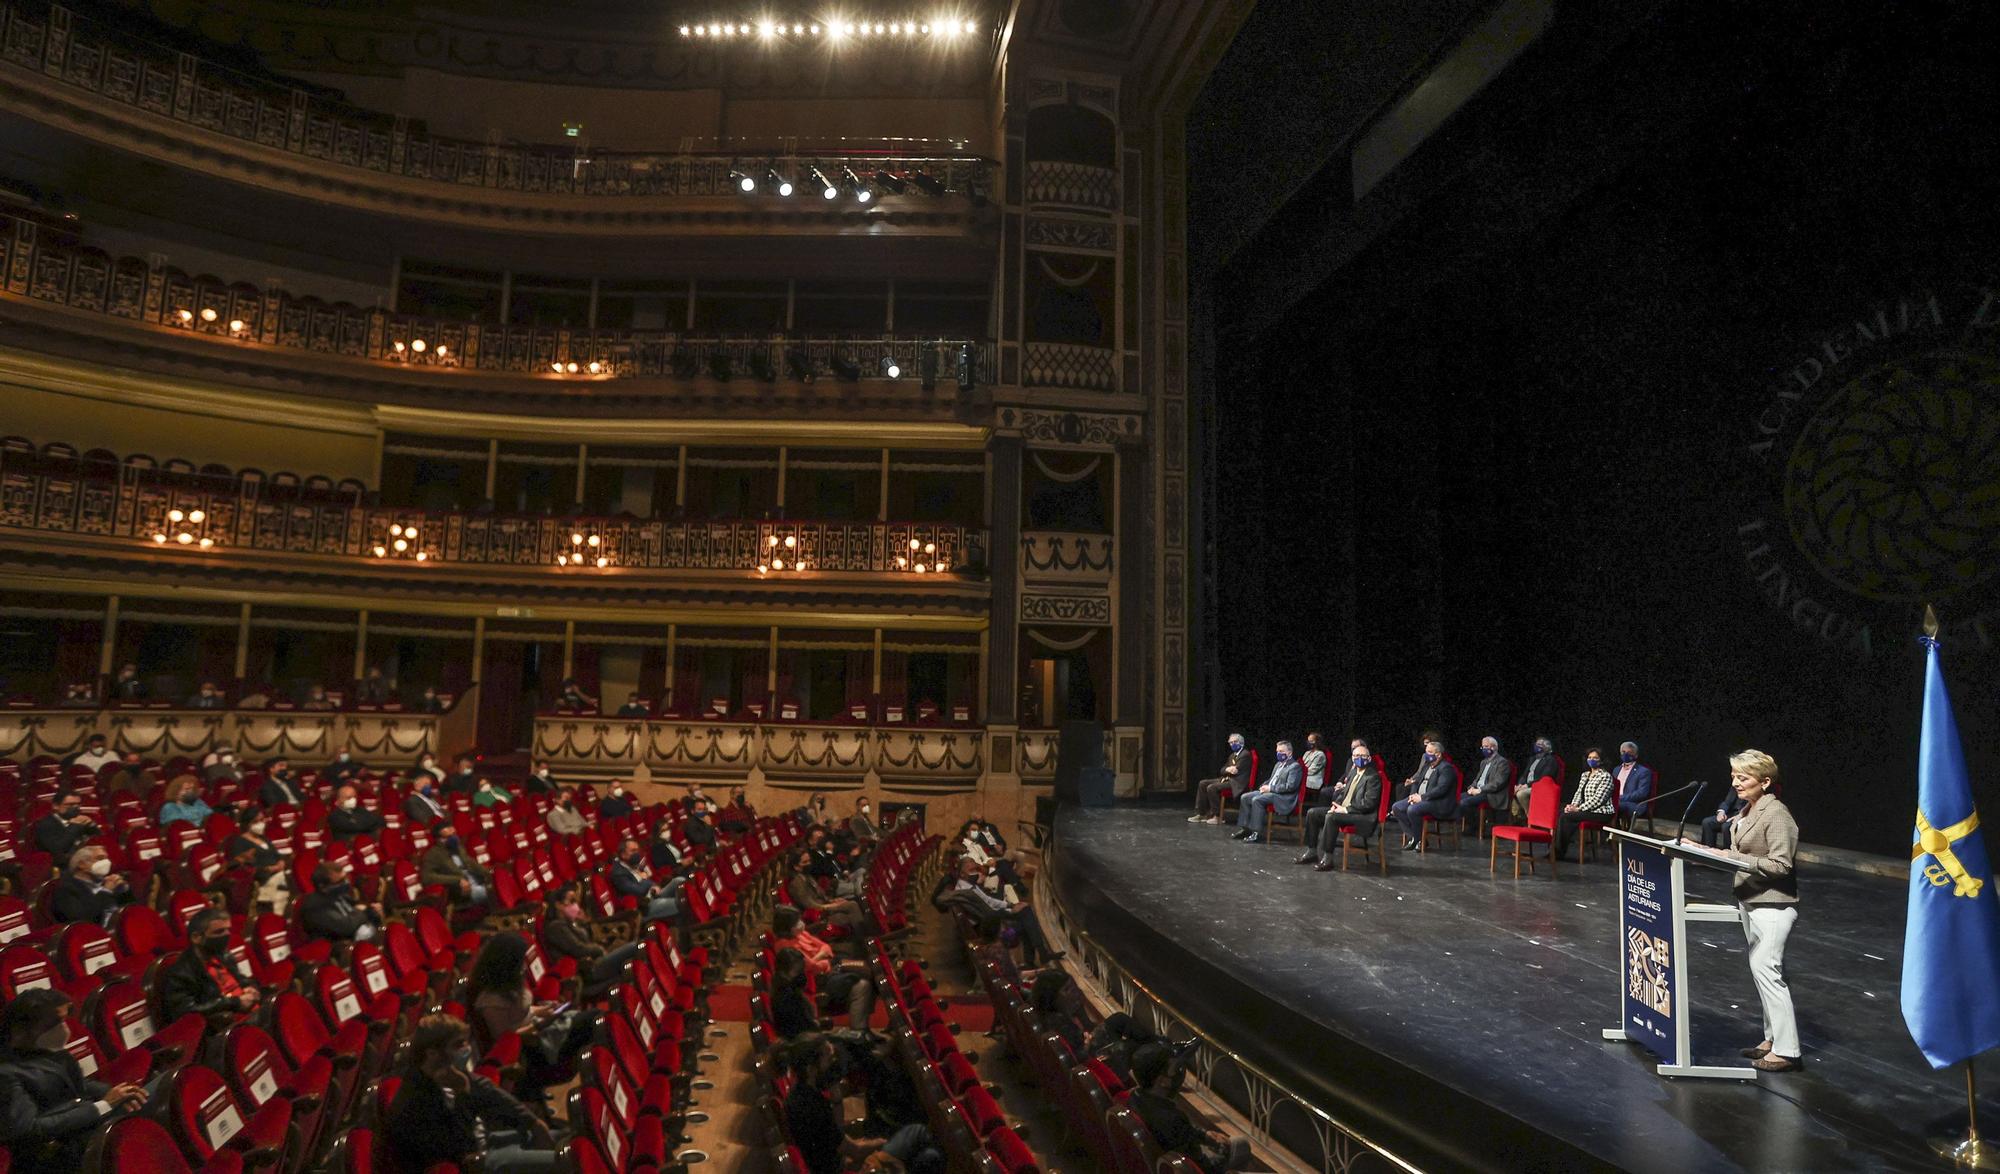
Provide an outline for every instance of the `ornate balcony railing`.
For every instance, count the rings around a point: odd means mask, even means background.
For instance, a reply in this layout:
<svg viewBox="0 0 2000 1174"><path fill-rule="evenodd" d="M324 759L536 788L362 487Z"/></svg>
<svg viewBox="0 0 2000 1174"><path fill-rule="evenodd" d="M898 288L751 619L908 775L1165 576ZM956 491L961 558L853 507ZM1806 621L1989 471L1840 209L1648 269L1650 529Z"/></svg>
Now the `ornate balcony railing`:
<svg viewBox="0 0 2000 1174"><path fill-rule="evenodd" d="M1103 391L1116 391L1118 387L1116 352L1111 348L1085 345L1029 342L1024 346L1023 385L1033 387Z"/></svg>
<svg viewBox="0 0 2000 1174"><path fill-rule="evenodd" d="M1109 582L1114 568L1113 541L1111 535L1054 531L1027 531L1022 534L1022 567L1025 578L1036 581L1066 583L1101 584Z"/></svg>
<svg viewBox="0 0 2000 1174"><path fill-rule="evenodd" d="M986 774L986 730L977 727L863 726L794 722L634 720L594 717L537 717L535 727L534 757L548 759L560 775L564 770L627 775L643 763L656 779L724 778L742 782L757 770L765 782L859 782L870 776L900 785L930 782L961 788Z"/></svg>
<svg viewBox="0 0 2000 1174"><path fill-rule="evenodd" d="M202 276L60 240L48 228L25 219L0 217L0 289L9 294L199 336L223 345L275 347L408 367L537 375L555 381L657 378L794 382L900 379L924 386L962 386L991 380L991 344L966 339L870 338L723 338L690 336L670 331L580 330L453 322L333 302Z"/></svg>
<svg viewBox="0 0 2000 1174"><path fill-rule="evenodd" d="M1067 162L1032 161L1027 164L1023 199L1030 205L1083 208L1098 211L1115 211L1118 203L1118 174L1114 169Z"/></svg>
<svg viewBox="0 0 2000 1174"><path fill-rule="evenodd" d="M983 567L987 560L987 531L955 524L800 521L681 521L508 515L389 508L367 504L356 491L273 486L254 470L227 477L157 469L145 457L108 465L85 459L65 460L0 446L0 528L132 539L148 547L180 546L170 534L169 511L200 512L204 534L215 541L206 552L250 551L331 555L376 561L420 561L430 564L539 566L558 571L557 556L587 552L586 573L600 556L611 569L741 571L754 575L778 553L787 565L769 572L912 572L898 562L917 544L940 574L952 575ZM415 527L416 540L394 554L391 527ZM578 544L578 535L594 536L596 544Z"/></svg>
<svg viewBox="0 0 2000 1174"><path fill-rule="evenodd" d="M440 716L411 713L354 713L259 710L198 710L167 708L68 709L64 708L0 708L0 759L24 760L43 755L62 757L81 751L92 734L105 734L110 749L162 760L180 755L199 756L218 745L235 747L247 762L282 756L308 763L328 762L343 748L370 764L402 766L424 753L440 754Z"/></svg>
<svg viewBox="0 0 2000 1174"><path fill-rule="evenodd" d="M922 173L906 190L920 196L958 195L981 199L990 188L992 161L961 153L839 149L801 154L797 150L689 155L597 152L575 143L566 146L485 142L427 134L407 118L361 108L272 79L257 77L111 29L62 6L15 0L0 6L0 64L54 79L114 105L125 106L211 134L314 160L400 178L505 192L603 197L725 197L737 194L732 172L762 175L772 165L801 187L796 199L806 205L808 168L815 166L836 180L844 166L867 176L879 168L901 176Z"/></svg>

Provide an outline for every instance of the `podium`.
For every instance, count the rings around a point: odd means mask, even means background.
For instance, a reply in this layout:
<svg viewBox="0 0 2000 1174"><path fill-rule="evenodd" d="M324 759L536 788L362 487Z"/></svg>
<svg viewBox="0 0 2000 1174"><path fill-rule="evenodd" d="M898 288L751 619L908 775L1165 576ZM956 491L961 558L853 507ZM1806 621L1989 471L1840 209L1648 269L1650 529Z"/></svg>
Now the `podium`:
<svg viewBox="0 0 2000 1174"><path fill-rule="evenodd" d="M1708 849L1679 844L1613 828L1608 830L1618 843L1620 976L1620 1027L1603 1030L1604 1039L1640 1043L1659 1058L1658 1075L1753 1080L1759 1072L1750 1066L1707 1066L1691 1064L1690 1036L1693 1000L1688 976L1685 926L1690 922L1741 922L1736 905L1688 903L1685 881L1688 865L1734 873L1740 865Z"/></svg>

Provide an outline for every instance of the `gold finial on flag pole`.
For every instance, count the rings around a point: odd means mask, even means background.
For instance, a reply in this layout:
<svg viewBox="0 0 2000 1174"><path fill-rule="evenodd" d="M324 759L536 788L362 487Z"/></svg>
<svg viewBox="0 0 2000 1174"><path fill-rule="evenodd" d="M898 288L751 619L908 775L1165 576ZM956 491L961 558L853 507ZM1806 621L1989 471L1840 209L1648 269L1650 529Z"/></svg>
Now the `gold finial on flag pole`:
<svg viewBox="0 0 2000 1174"><path fill-rule="evenodd" d="M1937 636L1940 628L1940 624L1936 613L1932 605L1928 603L1925 606L1922 626L1924 635L1934 640Z"/></svg>

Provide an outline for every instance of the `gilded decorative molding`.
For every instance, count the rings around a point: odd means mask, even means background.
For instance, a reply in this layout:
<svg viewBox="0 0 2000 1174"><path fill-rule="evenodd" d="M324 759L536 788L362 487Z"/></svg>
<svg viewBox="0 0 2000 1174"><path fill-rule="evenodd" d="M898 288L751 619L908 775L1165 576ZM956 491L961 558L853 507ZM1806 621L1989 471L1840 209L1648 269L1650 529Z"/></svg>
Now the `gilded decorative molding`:
<svg viewBox="0 0 2000 1174"><path fill-rule="evenodd" d="M1114 569L1114 541L1111 535L1052 531L1025 531L1022 535L1021 570L1025 579L1067 582L1109 583Z"/></svg>
<svg viewBox="0 0 2000 1174"><path fill-rule="evenodd" d="M1083 412L1071 412L1006 405L996 408L996 423L1000 431L1016 433L1031 445L1079 447L1106 449L1137 442L1142 436L1141 419L1136 414L1118 415Z"/></svg>
<svg viewBox="0 0 2000 1174"><path fill-rule="evenodd" d="M439 717L412 713L332 713L291 710L189 710L164 707L101 709L0 709L0 758L21 760L40 755L63 757L80 751L92 734L103 734L114 753L132 752L162 760L176 756L200 756L216 746L232 746L250 761L284 755L307 763L329 761L345 748L361 760L382 763L409 761L424 753L438 753Z"/></svg>
<svg viewBox="0 0 2000 1174"><path fill-rule="evenodd" d="M1020 597L1019 617L1022 623L1038 622L1101 627L1111 627L1112 620L1109 596L1102 594L1060 593L1044 591L1024 591Z"/></svg>
<svg viewBox="0 0 2000 1174"><path fill-rule="evenodd" d="M549 759L555 767L628 774L642 764L657 777L745 779L754 770L766 781L857 781L871 774L885 781L954 783L977 780L985 775L984 729L959 726L858 726L818 723L656 720L635 721L606 718L538 717L535 723L535 756Z"/></svg>
<svg viewBox="0 0 2000 1174"><path fill-rule="evenodd" d="M1026 244L1039 249L1102 256L1114 256L1117 246L1117 227L1109 221L1096 221L1066 217L1032 214L1026 220Z"/></svg>

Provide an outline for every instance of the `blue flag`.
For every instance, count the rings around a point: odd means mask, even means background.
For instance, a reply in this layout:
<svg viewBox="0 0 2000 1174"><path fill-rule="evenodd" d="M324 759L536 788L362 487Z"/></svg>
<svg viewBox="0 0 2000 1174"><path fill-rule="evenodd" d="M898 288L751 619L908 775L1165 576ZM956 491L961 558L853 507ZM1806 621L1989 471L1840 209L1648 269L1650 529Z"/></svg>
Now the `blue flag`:
<svg viewBox="0 0 2000 1174"><path fill-rule="evenodd" d="M1920 747L1918 808L1913 844L1901 991L1902 1012L1914 1040L1933 1066L1942 1069L2000 1045L2000 894L1996 893L1959 737L1942 674L1936 640L1927 639L1927 669Z"/></svg>

